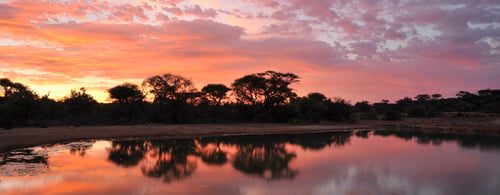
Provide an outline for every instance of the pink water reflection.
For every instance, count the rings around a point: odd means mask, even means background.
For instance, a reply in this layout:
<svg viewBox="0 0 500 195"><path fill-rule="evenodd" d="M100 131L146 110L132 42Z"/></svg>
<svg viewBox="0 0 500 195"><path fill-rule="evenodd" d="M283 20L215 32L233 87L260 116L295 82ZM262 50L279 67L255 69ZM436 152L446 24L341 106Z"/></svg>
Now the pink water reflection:
<svg viewBox="0 0 500 195"><path fill-rule="evenodd" d="M152 141L131 141L123 142L97 141L86 148L77 148L63 144L44 148L40 147L34 148L31 152L47 156L47 163L26 163L40 165L40 171L35 171L31 174L6 174L13 163L9 162L0 166L0 194L489 194L500 192L498 184L500 180L500 153L497 146L485 151L474 148L465 148L456 143L461 140L448 140L437 146L430 144L417 144L415 136L410 142L394 136L385 137L372 135L366 139L349 134L323 134L316 136L287 136L236 138L218 138Z"/></svg>

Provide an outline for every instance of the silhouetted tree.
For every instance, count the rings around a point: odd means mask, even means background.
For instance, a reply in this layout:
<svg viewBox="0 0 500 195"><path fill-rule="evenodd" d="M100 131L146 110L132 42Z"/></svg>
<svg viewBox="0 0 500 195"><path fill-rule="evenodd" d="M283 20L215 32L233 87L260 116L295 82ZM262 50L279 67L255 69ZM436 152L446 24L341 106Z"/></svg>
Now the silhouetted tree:
<svg viewBox="0 0 500 195"><path fill-rule="evenodd" d="M34 117L36 116L38 103L38 95L33 92L24 85L20 83L16 83L12 82L8 79L0 79L0 85L3 89L3 97L0 97L0 126L8 129L15 125L16 126L25 125L29 123L33 123Z"/></svg>
<svg viewBox="0 0 500 195"><path fill-rule="evenodd" d="M352 105L346 100L342 98L338 97L334 97L334 98L328 100L328 112L326 115L327 120L336 121L340 122L341 121L348 121L353 119Z"/></svg>
<svg viewBox="0 0 500 195"><path fill-rule="evenodd" d="M268 107L269 106L281 105L287 102L292 98L296 97L296 95L290 87L291 84L299 82L299 78L297 75L290 73L282 73L271 71L266 71L266 72L249 75L243 77L238 79L232 84L233 90L235 93L236 97L239 102L253 105L257 103L262 103Z"/></svg>
<svg viewBox="0 0 500 195"><path fill-rule="evenodd" d="M476 109L476 105L475 105L477 97L477 95L471 93L466 91L459 91L456 95L458 99L457 111L463 113L468 116L470 113Z"/></svg>
<svg viewBox="0 0 500 195"><path fill-rule="evenodd" d="M29 91L27 87L24 85L20 83L15 83L11 81L7 78L3 78L1 79L0 80L0 87L4 88L3 89L3 97L7 97L15 93Z"/></svg>
<svg viewBox="0 0 500 195"><path fill-rule="evenodd" d="M203 96L207 98L213 105L220 106L223 100L227 97L227 92L231 89L222 84L209 84L202 88L202 92Z"/></svg>
<svg viewBox="0 0 500 195"><path fill-rule="evenodd" d="M466 101L469 101L475 98L476 96L476 95L466 91L459 91L456 95L457 97Z"/></svg>
<svg viewBox="0 0 500 195"><path fill-rule="evenodd" d="M498 89L495 90L489 89L478 90L480 104L483 108L483 111L487 112L496 113L500 113L500 90Z"/></svg>
<svg viewBox="0 0 500 195"><path fill-rule="evenodd" d="M119 103L130 103L141 102L144 98L144 96L142 92L138 87L137 85L128 83L124 83L124 84L116 86L108 90L109 93L111 98L114 99L114 102Z"/></svg>
<svg viewBox="0 0 500 195"><path fill-rule="evenodd" d="M247 75L236 80L232 85L233 92L236 97L236 100L241 104L240 107L241 112L246 114L248 118L254 118L259 120L272 121L286 121L293 116L293 109L289 104L291 99L295 98L297 96L290 87L290 85L299 81L297 76L291 73L282 73L271 71L266 71L266 72ZM249 107L243 105L249 105Z"/></svg>
<svg viewBox="0 0 500 195"><path fill-rule="evenodd" d="M431 99L429 95L427 94L420 94L416 96L415 99L420 102L424 102L427 101Z"/></svg>
<svg viewBox="0 0 500 195"><path fill-rule="evenodd" d="M327 99L323 94L315 92L317 93L311 93L306 97L298 98L292 101L292 105L296 113L297 119L307 122L319 122L320 120L337 121L345 121L353 119L352 107L347 101L341 98L337 97L332 99Z"/></svg>
<svg viewBox="0 0 500 195"><path fill-rule="evenodd" d="M154 118L160 118L160 122L167 122L184 123L192 121L196 118L193 105L196 105L200 95L196 90L191 80L185 78L181 76L168 73L168 74L159 75L148 78L143 82L143 87L147 89L150 93L154 95L154 103L158 104L158 112L153 112Z"/></svg>
<svg viewBox="0 0 500 195"><path fill-rule="evenodd" d="M401 112L408 113L408 109L409 107L413 102L412 98L408 97L406 97L396 101L397 107L398 105L398 110Z"/></svg>
<svg viewBox="0 0 500 195"><path fill-rule="evenodd" d="M86 89L83 87L78 90L71 90L70 95L64 98L63 102L66 108L66 112L70 118L69 120L77 125L79 125L91 122L91 115L93 111L97 111L98 105L97 101L93 98L90 94L86 93Z"/></svg>
<svg viewBox="0 0 500 195"><path fill-rule="evenodd" d="M264 93L265 99L264 103L269 106L281 105L287 102L292 98L296 97L296 95L290 87L290 85L299 82L299 78L297 75L290 73L282 73L271 71L267 71L263 73L257 73L258 76L265 78L266 82L265 83Z"/></svg>
<svg viewBox="0 0 500 195"><path fill-rule="evenodd" d="M312 92L314 93L309 93L307 97L309 97L307 98L313 101L319 102L326 101L327 99L325 95L321 93L317 92Z"/></svg>
<svg viewBox="0 0 500 195"><path fill-rule="evenodd" d="M265 99L264 95L265 79L256 75L247 75L243 77L236 80L235 81L232 85L232 89L236 97L237 101L241 103L246 104L254 105L258 103L263 103Z"/></svg>
<svg viewBox="0 0 500 195"><path fill-rule="evenodd" d="M292 102L293 105L296 113L297 113L299 119L305 120L307 122L318 122L323 119L326 119L326 116L328 112L328 101L324 95L320 93L314 92L316 93L311 93L306 97L298 98Z"/></svg>
<svg viewBox="0 0 500 195"><path fill-rule="evenodd" d="M217 122L218 120L221 107L222 101L227 98L227 92L231 89L222 84L209 84L204 87L203 87L201 92L202 96L202 102L205 104L200 106L202 110L201 112L210 122L212 118L214 122Z"/></svg>
<svg viewBox="0 0 500 195"><path fill-rule="evenodd" d="M433 100L438 100L443 97L442 96L441 94L432 94L431 96Z"/></svg>
<svg viewBox="0 0 500 195"><path fill-rule="evenodd" d="M196 90L191 80L185 78L181 76L168 73L166 74L153 76L144 80L143 85L146 89L148 89L150 93L154 95L154 103L164 103L169 101L177 100L175 101L185 102L189 98L189 94L195 92Z"/></svg>
<svg viewBox="0 0 500 195"><path fill-rule="evenodd" d="M371 109L370 103L367 101L360 101L362 102L357 102L354 106L355 113L356 112L369 112Z"/></svg>

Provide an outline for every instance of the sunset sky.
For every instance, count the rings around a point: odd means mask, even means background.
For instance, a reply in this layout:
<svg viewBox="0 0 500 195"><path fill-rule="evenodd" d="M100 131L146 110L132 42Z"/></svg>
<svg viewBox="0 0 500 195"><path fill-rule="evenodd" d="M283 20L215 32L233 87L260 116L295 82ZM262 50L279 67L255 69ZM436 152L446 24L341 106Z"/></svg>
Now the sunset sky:
<svg viewBox="0 0 500 195"><path fill-rule="evenodd" d="M496 0L378 0L292 0L288 1L266 0L93 0L0 0L0 78L4 77L27 85L41 96L50 92L50 97L58 99L67 95L71 89L83 87L100 102L108 100L107 89L125 82L140 84L146 77L166 73L178 74L192 79L198 89L209 83L221 83L229 86L234 80L245 75L270 70L294 73L301 77L301 82L293 87L300 96L312 92L320 92L329 97L341 97L354 102L364 100L378 102L383 99L394 101L406 96L412 97L424 93L440 93L447 97L451 97L461 90L475 92L480 89L500 88L500 2Z"/></svg>

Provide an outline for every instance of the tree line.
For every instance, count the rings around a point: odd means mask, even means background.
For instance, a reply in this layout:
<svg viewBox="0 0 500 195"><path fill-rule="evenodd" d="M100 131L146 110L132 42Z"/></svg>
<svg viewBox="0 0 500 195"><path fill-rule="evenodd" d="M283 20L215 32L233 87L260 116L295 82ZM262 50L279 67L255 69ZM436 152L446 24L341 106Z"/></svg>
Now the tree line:
<svg viewBox="0 0 500 195"><path fill-rule="evenodd" d="M394 103L391 103L387 100L372 104L366 101L357 102L353 107L353 112L357 113L357 118L368 119L375 119L398 120L402 117L438 117L443 116L444 113L451 113L453 117L468 117L479 116L496 115L500 113L500 89L484 89L478 91L477 94L465 91L459 91L456 95L456 97L447 98L443 98L441 94L421 94L417 95L413 98L407 97L398 100Z"/></svg>
<svg viewBox="0 0 500 195"><path fill-rule="evenodd" d="M268 71L260 73L250 74L237 79L229 86L221 84L208 84L200 90L196 89L192 81L182 76L169 73L153 76L145 79L141 85L126 83L112 87L108 91L113 103L99 103L83 88L71 90L69 95L60 100L51 99L46 95L40 96L23 84L14 82L7 78L0 79L0 127L9 128L20 126L36 126L43 127L55 125L100 125L162 123L170 124L187 123L220 123L265 122L312 123L323 121L350 121L358 119L386 119L391 120L398 119L402 116L415 117L433 117L438 116L443 112L457 112L466 116L473 112L500 113L500 90L493 90L489 89L481 90L476 94L460 90L456 98L443 98L438 94L429 95L425 94L417 95L414 99L406 97L392 104L385 100L379 103L359 102L353 105L341 98L327 98L324 94L315 92L303 97L297 96L292 86L300 81L299 77L292 73L283 73L272 71Z"/></svg>

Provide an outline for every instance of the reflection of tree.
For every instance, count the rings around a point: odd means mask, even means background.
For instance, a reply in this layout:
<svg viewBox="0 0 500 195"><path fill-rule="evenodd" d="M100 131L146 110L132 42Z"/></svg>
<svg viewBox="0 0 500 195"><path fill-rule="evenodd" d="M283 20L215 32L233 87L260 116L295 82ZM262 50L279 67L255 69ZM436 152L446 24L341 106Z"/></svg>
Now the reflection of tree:
<svg viewBox="0 0 500 195"><path fill-rule="evenodd" d="M20 163L32 163L43 164L47 165L48 163L48 156L45 154L40 154L36 153L33 149L23 149L21 150L17 150L9 153L3 154L1 159L0 160L0 165L2 165L13 162Z"/></svg>
<svg viewBox="0 0 500 195"><path fill-rule="evenodd" d="M9 153L2 154L0 157L0 176L15 176L34 175L48 171L48 153L39 153L33 149L29 148L30 149L25 149L13 151Z"/></svg>
<svg viewBox="0 0 500 195"><path fill-rule="evenodd" d="M109 154L108 159L117 164L125 167L136 166L144 157L147 151L149 142L143 141L132 141L112 141L112 147Z"/></svg>
<svg viewBox="0 0 500 195"><path fill-rule="evenodd" d="M196 153L196 146L193 139L184 139L182 140L151 141L151 150L148 151L145 161L141 166L141 169L144 174L151 177L161 178L167 183L175 180L179 180L191 175L196 170L196 161L193 159L189 159L188 156Z"/></svg>
<svg viewBox="0 0 500 195"><path fill-rule="evenodd" d="M287 150L285 146L290 139L290 137L279 135L272 135L268 136L241 136L225 137L222 142L228 145L236 146L236 152L235 152L232 160L232 164L235 169L247 174L269 179L293 178L296 174L296 170L292 170L289 166L289 164L296 156L296 154Z"/></svg>
<svg viewBox="0 0 500 195"><path fill-rule="evenodd" d="M466 148L478 148L482 150L495 149L500 149L500 137L495 136L475 135L463 135L453 134L431 133L418 132L404 131L376 131L373 135L388 136L394 135L393 136L407 140L410 140L415 137L418 144L427 144L440 145L446 141L456 141L461 147Z"/></svg>
<svg viewBox="0 0 500 195"><path fill-rule="evenodd" d="M143 174L150 177L161 178L166 182L182 179L192 174L196 168L196 161L193 159L189 159L188 156L196 154L196 146L193 139L181 139L179 140L164 140L142 141L113 141L108 159L117 164L126 167L130 167L139 165Z"/></svg>
<svg viewBox="0 0 500 195"><path fill-rule="evenodd" d="M234 158L233 164L234 168L248 174L257 175L269 179L292 178L296 175L296 171L289 168L290 161L296 157L295 153L288 152L283 143L265 143L263 144L242 144L237 146L238 150Z"/></svg>
<svg viewBox="0 0 500 195"><path fill-rule="evenodd" d="M356 131L355 134L357 137L366 139L367 138L369 137L369 132L371 131L367 130L358 130L360 131Z"/></svg>
<svg viewBox="0 0 500 195"><path fill-rule="evenodd" d="M139 165L143 174L150 177L161 178L166 182L182 179L190 175L195 171L197 166L195 158L200 157L201 161L209 165L223 165L230 161L232 166L237 170L249 175L253 175L267 179L280 179L284 178L293 179L297 173L297 170L291 169L289 165L292 160L296 158L296 154L285 147L289 144L294 144L300 146L305 149L311 149L318 150L328 146L343 146L349 143L352 132L349 131L345 132L338 132L292 135L243 136L218 137L197 139L159 140L151 141L114 141L108 157L110 161L122 166L127 167Z"/></svg>
<svg viewBox="0 0 500 195"><path fill-rule="evenodd" d="M228 161L226 152L221 149L220 147L221 143L220 139L216 138L206 138L199 140L200 146L198 150L200 156L202 161L209 165L222 165L226 163Z"/></svg>
<svg viewBox="0 0 500 195"><path fill-rule="evenodd" d="M87 150L92 147L95 142L96 141L86 141L82 142L73 142L65 146L69 147L70 154L76 154L80 156L85 156Z"/></svg>
<svg viewBox="0 0 500 195"><path fill-rule="evenodd" d="M339 132L333 133L332 138L331 136L331 141L334 146L340 147L350 143L350 137L352 136L352 132L350 131L346 131L344 132Z"/></svg>
<svg viewBox="0 0 500 195"><path fill-rule="evenodd" d="M293 136L293 140L292 138L290 143L298 145L305 149L319 150L327 146L331 146L333 144L334 146L341 147L350 142L350 138L352 134L350 131L346 132L334 132L316 133L297 135Z"/></svg>

